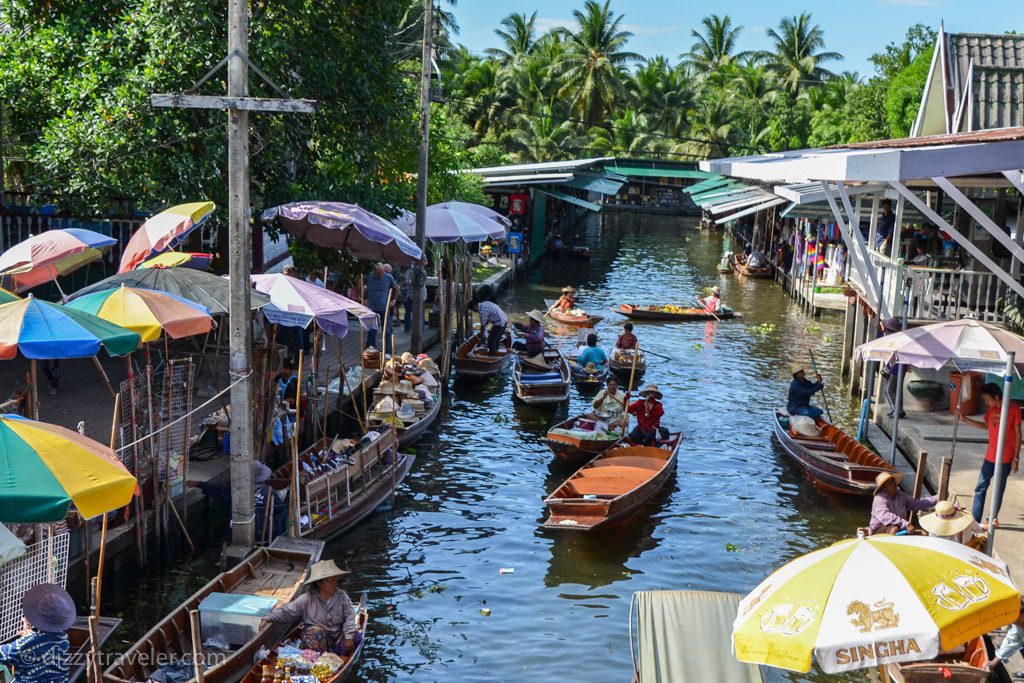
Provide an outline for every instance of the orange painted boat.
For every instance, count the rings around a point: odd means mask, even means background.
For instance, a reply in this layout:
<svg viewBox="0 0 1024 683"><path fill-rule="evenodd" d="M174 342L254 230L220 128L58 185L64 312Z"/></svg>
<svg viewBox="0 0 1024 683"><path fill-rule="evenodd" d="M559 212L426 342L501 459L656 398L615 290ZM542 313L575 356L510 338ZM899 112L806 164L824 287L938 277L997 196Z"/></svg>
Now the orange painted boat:
<svg viewBox="0 0 1024 683"><path fill-rule="evenodd" d="M586 531L614 526L636 512L656 494L675 470L681 434L675 431L661 447L625 446L606 451L581 468L561 485L544 501L551 513L542 526L546 529L569 531Z"/></svg>
<svg viewBox="0 0 1024 683"><path fill-rule="evenodd" d="M771 278L773 275L773 269L771 266L753 267L749 266L745 263L737 263L735 267L738 274L748 277L755 278Z"/></svg>
<svg viewBox="0 0 1024 683"><path fill-rule="evenodd" d="M974 638L964 645L948 652L944 652L934 659L926 661L887 665L886 669L889 679L896 683L1011 683L1012 679L1001 662L990 671L984 668L984 664L995 655L995 650L988 636Z"/></svg>
<svg viewBox="0 0 1024 683"><path fill-rule="evenodd" d="M604 319L602 316L584 315L573 315L556 311L552 308L558 300L551 300L545 299L545 303L547 307L547 315L551 318L562 324L585 327L593 327L599 322Z"/></svg>
<svg viewBox="0 0 1024 683"><path fill-rule="evenodd" d="M620 444L623 439L595 438L597 434L594 430L597 423L592 412L583 415L570 418L553 426L547 433L545 440L549 448L561 463L567 466L579 467L600 454Z"/></svg>

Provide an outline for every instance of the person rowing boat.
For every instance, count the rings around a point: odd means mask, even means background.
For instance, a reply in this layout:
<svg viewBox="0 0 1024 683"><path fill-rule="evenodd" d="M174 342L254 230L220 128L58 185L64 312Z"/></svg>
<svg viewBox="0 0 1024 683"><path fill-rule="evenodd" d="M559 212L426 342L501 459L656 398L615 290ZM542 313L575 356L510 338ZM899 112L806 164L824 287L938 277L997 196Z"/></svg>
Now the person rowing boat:
<svg viewBox="0 0 1024 683"><path fill-rule="evenodd" d="M574 294L576 290L570 286L562 287L560 298L548 309L549 312L553 310L566 314L575 308Z"/></svg>
<svg viewBox="0 0 1024 683"><path fill-rule="evenodd" d="M519 322L514 323L514 327L525 335L525 341L517 341L512 344L514 349L527 352L531 357L543 353L545 346L543 319L544 321L543 313L536 309L527 313L529 320L528 324L519 323Z"/></svg>
<svg viewBox="0 0 1024 683"><path fill-rule="evenodd" d="M619 390L617 377L612 375L607 378L606 388L596 395L592 403L594 419L607 424L611 430L615 428L621 429L624 423L625 403L627 399L626 394Z"/></svg>
<svg viewBox="0 0 1024 683"><path fill-rule="evenodd" d="M698 302L702 303L704 312L713 315L721 312L724 307L720 294L720 288L716 286L711 287L709 296L705 299L701 299L700 297L696 297Z"/></svg>
<svg viewBox="0 0 1024 683"><path fill-rule="evenodd" d="M792 379L789 390L787 404L787 412L791 415L800 415L809 417L816 421L825 413L821 408L810 404L810 400L813 395L823 389L824 385L820 374L815 375L815 382L806 379L805 370L802 365L797 364L792 367Z"/></svg>

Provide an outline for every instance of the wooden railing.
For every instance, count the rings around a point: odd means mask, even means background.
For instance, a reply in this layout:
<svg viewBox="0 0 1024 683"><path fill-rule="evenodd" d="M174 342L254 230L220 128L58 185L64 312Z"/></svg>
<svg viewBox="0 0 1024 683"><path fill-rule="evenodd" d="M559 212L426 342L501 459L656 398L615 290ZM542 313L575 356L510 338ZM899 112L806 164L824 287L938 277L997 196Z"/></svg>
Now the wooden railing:
<svg viewBox="0 0 1024 683"><path fill-rule="evenodd" d="M118 242L107 252L104 262L109 266L116 266L120 261L123 246L126 245L132 234L143 222L144 218L76 218L47 215L25 214L4 215L0 224L0 253L28 237L52 229L83 228L113 237Z"/></svg>

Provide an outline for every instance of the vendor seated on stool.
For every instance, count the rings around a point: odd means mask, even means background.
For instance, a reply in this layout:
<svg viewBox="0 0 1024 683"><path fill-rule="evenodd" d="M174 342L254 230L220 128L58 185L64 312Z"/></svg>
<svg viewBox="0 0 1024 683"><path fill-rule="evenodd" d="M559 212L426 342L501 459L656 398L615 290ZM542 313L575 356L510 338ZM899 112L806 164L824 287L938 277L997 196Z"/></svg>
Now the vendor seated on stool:
<svg viewBox="0 0 1024 683"><path fill-rule="evenodd" d="M662 394L656 385L650 384L643 388L639 393L640 399L629 406L628 413L637 417L637 426L629 433L629 440L635 444L650 446L655 445L657 439L663 432L659 422L664 413L664 409L660 401Z"/></svg>
<svg viewBox="0 0 1024 683"><path fill-rule="evenodd" d="M356 609L346 592L337 587L338 577L350 573L338 568L332 559L316 563L311 569L309 579L305 582L308 589L288 604L272 610L264 619L272 623L289 623L301 618L301 648L323 653L329 651L344 656L352 655L362 638L358 627Z"/></svg>
<svg viewBox="0 0 1024 683"><path fill-rule="evenodd" d="M66 682L69 678L69 651L70 647L67 631L74 623L76 618L76 607L70 595L60 586L48 583L37 585L25 592L22 598L22 608L24 616L24 629L14 641L0 646L0 664L14 669L13 682L42 682L49 683Z"/></svg>
<svg viewBox="0 0 1024 683"><path fill-rule="evenodd" d="M910 517L912 512L934 507L938 501L938 496L916 499L898 488L903 475L893 472L883 472L877 475L869 525L869 534L896 534L901 532L919 534L923 533L910 524Z"/></svg>
<svg viewBox="0 0 1024 683"><path fill-rule="evenodd" d="M803 366L798 364L791 368L793 378L790 385L787 403L787 412L791 415L801 415L810 417L816 421L823 415L823 410L810 404L810 398L816 393L822 390L824 386L820 374L815 375L815 383L807 380Z"/></svg>

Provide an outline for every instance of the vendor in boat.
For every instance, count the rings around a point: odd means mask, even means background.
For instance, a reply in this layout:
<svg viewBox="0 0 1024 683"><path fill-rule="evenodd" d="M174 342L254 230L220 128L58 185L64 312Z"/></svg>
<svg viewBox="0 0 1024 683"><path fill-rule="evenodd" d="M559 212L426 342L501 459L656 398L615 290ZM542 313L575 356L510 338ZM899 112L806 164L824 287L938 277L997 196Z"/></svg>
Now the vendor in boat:
<svg viewBox="0 0 1024 683"><path fill-rule="evenodd" d="M508 325L508 319L503 310L494 303L489 301L478 302L472 299L467 306L468 310L479 313L480 323L480 333L487 341L488 353L492 356L497 355L500 342L504 336ZM486 329L490 324L490 331Z"/></svg>
<svg viewBox="0 0 1024 683"><path fill-rule="evenodd" d="M69 653L70 645L67 632L76 620L76 609L73 599L63 588L54 584L38 584L26 591L22 598L22 608L24 616L24 628L15 640L0 646L0 665L14 669L13 683L66 682L69 677Z"/></svg>
<svg viewBox="0 0 1024 683"><path fill-rule="evenodd" d="M919 525L929 536L941 538L980 549L982 548L986 533L985 527L974 520L971 514L964 510L957 508L952 501L940 501L935 504L934 512L919 516Z"/></svg>
<svg viewBox="0 0 1024 683"><path fill-rule="evenodd" d="M254 491L255 528L258 541L268 543L285 532L288 514L284 492L279 493L268 483L272 473L269 467L259 461L253 461L252 468ZM185 486L189 488L198 488L208 497L225 502L230 505L232 501L230 483L221 483L206 481L187 480ZM225 535L230 535L230 523Z"/></svg>
<svg viewBox="0 0 1024 683"><path fill-rule="evenodd" d="M640 399L629 406L628 413L637 417L637 424L629 435L629 440L635 444L654 446L661 430L660 420L664 413L664 408L660 401L663 395L656 385L651 384L643 388L639 393Z"/></svg>
<svg viewBox="0 0 1024 683"><path fill-rule="evenodd" d="M338 588L338 578L349 573L337 567L333 560L326 560L315 563L305 584L309 588L291 602L273 610L265 617L265 621L272 623L290 623L301 619L301 648L313 650L320 653L330 651L343 656L353 654L361 639L354 605L346 592Z"/></svg>
<svg viewBox="0 0 1024 683"><path fill-rule="evenodd" d="M574 294L576 290L570 286L562 287L560 298L555 303L550 310L556 310L562 313L567 313L575 307Z"/></svg>
<svg viewBox="0 0 1024 683"><path fill-rule="evenodd" d="M577 357L575 361L578 365L585 367L591 363L600 368L607 364L607 356L603 350L597 346L597 335L594 333L589 333L586 340L587 346Z"/></svg>
<svg viewBox="0 0 1024 683"><path fill-rule="evenodd" d="M921 534L909 521L912 512L934 507L938 501L938 495L917 499L898 488L902 477L898 472L883 472L877 475L869 525L869 534L894 534L902 532L914 534Z"/></svg>
<svg viewBox="0 0 1024 683"><path fill-rule="evenodd" d="M703 305L705 314L706 313L714 315L722 311L723 305L720 294L720 289L717 285L712 287L711 287L709 296L705 299L697 298Z"/></svg>
<svg viewBox="0 0 1024 683"><path fill-rule="evenodd" d="M607 378L606 388L601 390L595 397L591 404L594 409L594 416L597 420L607 423L610 428L621 428L624 424L625 403L627 399L626 395L620 390L617 378L612 375Z"/></svg>
<svg viewBox="0 0 1024 683"><path fill-rule="evenodd" d="M806 379L805 370L802 365L796 365L791 368L792 374L792 379L789 389L787 404L787 410L790 415L801 415L810 417L816 421L822 417L824 410L810 404L810 400L813 395L823 389L823 382L820 374L815 374L815 383Z"/></svg>
<svg viewBox="0 0 1024 683"><path fill-rule="evenodd" d="M529 320L529 324L518 323L514 323L514 327L525 335L525 341L515 341L512 346L515 350L526 351L528 355L532 356L543 353L545 345L543 321L544 320L543 313L536 309L527 313Z"/></svg>
<svg viewBox="0 0 1024 683"><path fill-rule="evenodd" d="M634 327L631 322L626 322L623 326L623 333L618 336L615 346L615 350L628 351L636 349L638 345L638 339L633 332Z"/></svg>

